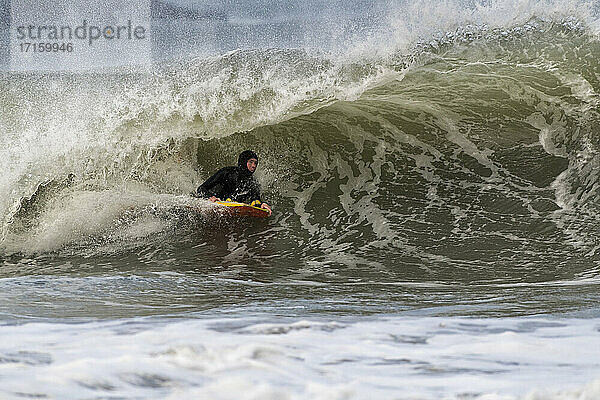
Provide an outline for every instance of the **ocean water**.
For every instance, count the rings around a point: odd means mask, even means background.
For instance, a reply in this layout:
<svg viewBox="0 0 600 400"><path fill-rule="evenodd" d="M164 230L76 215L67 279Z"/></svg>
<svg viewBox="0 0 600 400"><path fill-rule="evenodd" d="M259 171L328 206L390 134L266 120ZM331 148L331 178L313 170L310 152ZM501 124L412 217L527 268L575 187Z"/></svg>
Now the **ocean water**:
<svg viewBox="0 0 600 400"><path fill-rule="evenodd" d="M312 399L584 400L600 399L600 27L598 2L572 1L404 1L195 3L183 1L152 3L153 66L147 73L119 72L95 74L0 72L0 399ZM239 152L250 148L260 154L257 176L274 214L267 220L236 219L214 216L211 204L188 195L220 166L235 164Z"/></svg>

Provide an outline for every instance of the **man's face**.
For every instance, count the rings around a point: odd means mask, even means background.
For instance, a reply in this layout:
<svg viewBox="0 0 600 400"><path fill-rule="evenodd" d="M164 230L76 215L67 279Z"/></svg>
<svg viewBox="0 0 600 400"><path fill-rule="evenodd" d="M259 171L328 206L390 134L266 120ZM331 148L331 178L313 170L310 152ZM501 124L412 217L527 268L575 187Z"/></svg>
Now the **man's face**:
<svg viewBox="0 0 600 400"><path fill-rule="evenodd" d="M254 172L255 171L257 167L258 161L256 158L250 158L247 162L247 168L250 172Z"/></svg>

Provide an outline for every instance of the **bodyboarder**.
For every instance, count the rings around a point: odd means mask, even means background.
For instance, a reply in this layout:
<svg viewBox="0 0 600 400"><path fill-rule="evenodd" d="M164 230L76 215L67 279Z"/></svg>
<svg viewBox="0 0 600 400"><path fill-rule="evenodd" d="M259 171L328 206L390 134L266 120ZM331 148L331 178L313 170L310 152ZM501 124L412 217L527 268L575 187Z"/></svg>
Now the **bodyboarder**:
<svg viewBox="0 0 600 400"><path fill-rule="evenodd" d="M254 151L246 150L241 153L238 158L238 165L224 167L219 170L198 187L195 195L199 197L206 198L213 202L228 199L238 202L250 204L256 201L260 202L260 208L266 209L270 216L272 212L269 204L261 202L261 189L259 184L253 174L258 166L258 156Z"/></svg>

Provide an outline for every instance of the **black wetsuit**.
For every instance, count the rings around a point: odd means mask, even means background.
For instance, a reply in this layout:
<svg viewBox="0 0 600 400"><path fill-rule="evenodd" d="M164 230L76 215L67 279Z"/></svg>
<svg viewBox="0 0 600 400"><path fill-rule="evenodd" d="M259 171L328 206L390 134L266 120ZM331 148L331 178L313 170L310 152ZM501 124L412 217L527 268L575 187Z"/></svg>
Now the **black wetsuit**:
<svg viewBox="0 0 600 400"><path fill-rule="evenodd" d="M237 167L231 166L222 168L214 174L197 189L197 195L200 197L209 198L213 196L217 197L223 200L230 198L235 201L246 203L250 203L255 200L261 200L261 191L260 186L254 177L252 172L247 169L247 161L251 158L257 158L256 154L251 151L245 151L239 155Z"/></svg>

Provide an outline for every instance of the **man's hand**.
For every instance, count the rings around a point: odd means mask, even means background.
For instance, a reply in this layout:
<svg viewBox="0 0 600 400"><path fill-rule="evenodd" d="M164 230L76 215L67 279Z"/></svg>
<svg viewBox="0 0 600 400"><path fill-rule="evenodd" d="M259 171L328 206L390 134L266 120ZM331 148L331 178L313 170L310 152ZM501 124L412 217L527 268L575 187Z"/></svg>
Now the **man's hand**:
<svg viewBox="0 0 600 400"><path fill-rule="evenodd" d="M262 203L261 206L262 209L266 209L269 213L269 217L270 216L272 215L272 211L269 205L265 203Z"/></svg>
<svg viewBox="0 0 600 400"><path fill-rule="evenodd" d="M213 196L209 198L209 201L213 202L220 201L221 201L221 199L215 196Z"/></svg>

